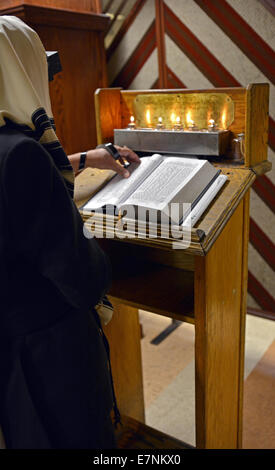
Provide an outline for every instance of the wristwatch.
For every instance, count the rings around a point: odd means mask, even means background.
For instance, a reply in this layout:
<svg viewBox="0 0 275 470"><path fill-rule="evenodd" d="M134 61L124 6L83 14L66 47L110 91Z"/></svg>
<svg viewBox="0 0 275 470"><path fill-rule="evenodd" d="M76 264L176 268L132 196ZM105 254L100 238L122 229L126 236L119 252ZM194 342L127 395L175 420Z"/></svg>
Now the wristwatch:
<svg viewBox="0 0 275 470"><path fill-rule="evenodd" d="M120 158L120 154L116 148L112 143L104 143L106 144L101 144L96 147L97 148L105 148L114 159L117 160Z"/></svg>
<svg viewBox="0 0 275 470"><path fill-rule="evenodd" d="M87 154L87 152L81 152L80 154L80 158L78 171L82 171L85 167L86 160Z"/></svg>

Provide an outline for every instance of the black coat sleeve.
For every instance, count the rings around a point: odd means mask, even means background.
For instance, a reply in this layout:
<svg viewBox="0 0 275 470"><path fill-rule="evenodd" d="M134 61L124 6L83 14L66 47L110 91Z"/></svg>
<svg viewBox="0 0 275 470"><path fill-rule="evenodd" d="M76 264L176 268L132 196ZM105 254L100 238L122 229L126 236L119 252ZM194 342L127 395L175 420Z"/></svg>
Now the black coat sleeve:
<svg viewBox="0 0 275 470"><path fill-rule="evenodd" d="M2 182L4 190L4 196L7 209L8 232L16 254L48 280L60 291L68 303L77 308L85 309L94 306L106 292L110 282L110 271L109 262L95 240L88 240L83 233L83 223L80 215L68 192L62 176L56 167L51 157L42 146L33 139L25 138L10 151L5 160Z"/></svg>

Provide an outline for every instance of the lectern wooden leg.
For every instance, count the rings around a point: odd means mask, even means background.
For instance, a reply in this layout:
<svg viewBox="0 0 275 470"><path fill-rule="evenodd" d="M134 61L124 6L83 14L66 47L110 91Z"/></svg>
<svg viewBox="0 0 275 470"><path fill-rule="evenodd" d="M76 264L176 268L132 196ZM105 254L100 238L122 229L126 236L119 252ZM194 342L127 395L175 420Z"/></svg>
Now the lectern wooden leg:
<svg viewBox="0 0 275 470"><path fill-rule="evenodd" d="M195 274L195 342L196 376L196 444L198 448L238 448L241 444L243 377L244 333L245 325L244 321L247 271L246 261L248 222L248 197L241 202L206 257L196 257Z"/></svg>
<svg viewBox="0 0 275 470"><path fill-rule="evenodd" d="M109 342L111 351L111 361L115 390L119 409L121 414L129 416L143 422L145 421L141 355L140 330L138 309L121 304L116 304L112 298L110 298L115 308L113 318L109 324L104 328L104 330Z"/></svg>

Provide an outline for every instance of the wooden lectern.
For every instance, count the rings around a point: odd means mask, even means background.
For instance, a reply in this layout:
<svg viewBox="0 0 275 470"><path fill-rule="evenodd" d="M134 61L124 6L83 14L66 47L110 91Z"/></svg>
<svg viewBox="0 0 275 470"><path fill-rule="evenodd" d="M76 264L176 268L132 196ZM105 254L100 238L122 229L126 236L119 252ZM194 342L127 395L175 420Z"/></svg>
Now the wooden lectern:
<svg viewBox="0 0 275 470"><path fill-rule="evenodd" d="M142 94L158 94L161 101L163 94L214 93L225 93L234 102L234 118L229 127L233 139L239 133L245 132L245 157L243 162L236 162L225 156L214 163L228 176L228 181L194 228L189 248L184 250L172 250L172 240L159 238L153 239L101 239L100 243L110 255L113 266L113 282L110 293L111 299L116 307L113 319L105 329L110 342L113 372L116 392L121 413L136 420L125 419L120 441L121 447L136 448L135 435L147 434L152 437L154 431L144 425L144 409L138 308L193 324L195 329L196 447L201 448L240 448L242 441L242 417L244 350L247 279L247 257L249 222L249 189L256 177L270 169L270 164L267 160L268 101L269 89L267 84L254 84L244 88L235 88L204 90L170 90L126 91L119 89L100 89L95 94L98 143L107 142L113 139L113 128L126 128L135 98ZM76 199L80 205L84 202L106 175L98 170L87 169L77 180ZM152 446L165 447L165 440L156 431ZM108 224L105 219L104 230L108 238ZM173 448L185 447L179 441Z"/></svg>

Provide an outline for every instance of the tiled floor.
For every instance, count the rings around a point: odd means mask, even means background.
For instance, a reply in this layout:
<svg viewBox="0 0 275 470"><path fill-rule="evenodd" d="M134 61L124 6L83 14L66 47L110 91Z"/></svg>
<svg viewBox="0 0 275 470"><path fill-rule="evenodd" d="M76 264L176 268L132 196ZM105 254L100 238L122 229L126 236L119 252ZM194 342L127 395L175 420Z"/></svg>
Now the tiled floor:
<svg viewBox="0 0 275 470"><path fill-rule="evenodd" d="M146 419L147 424L191 444L195 444L194 364L194 326L187 324L183 324L157 346L150 344L150 341L171 323L171 319L146 312L140 310L140 321L143 327L144 337L142 341L143 376L145 397ZM243 447L248 448L275 448L275 322L248 315L246 329L246 351L245 374L244 403L244 426Z"/></svg>

